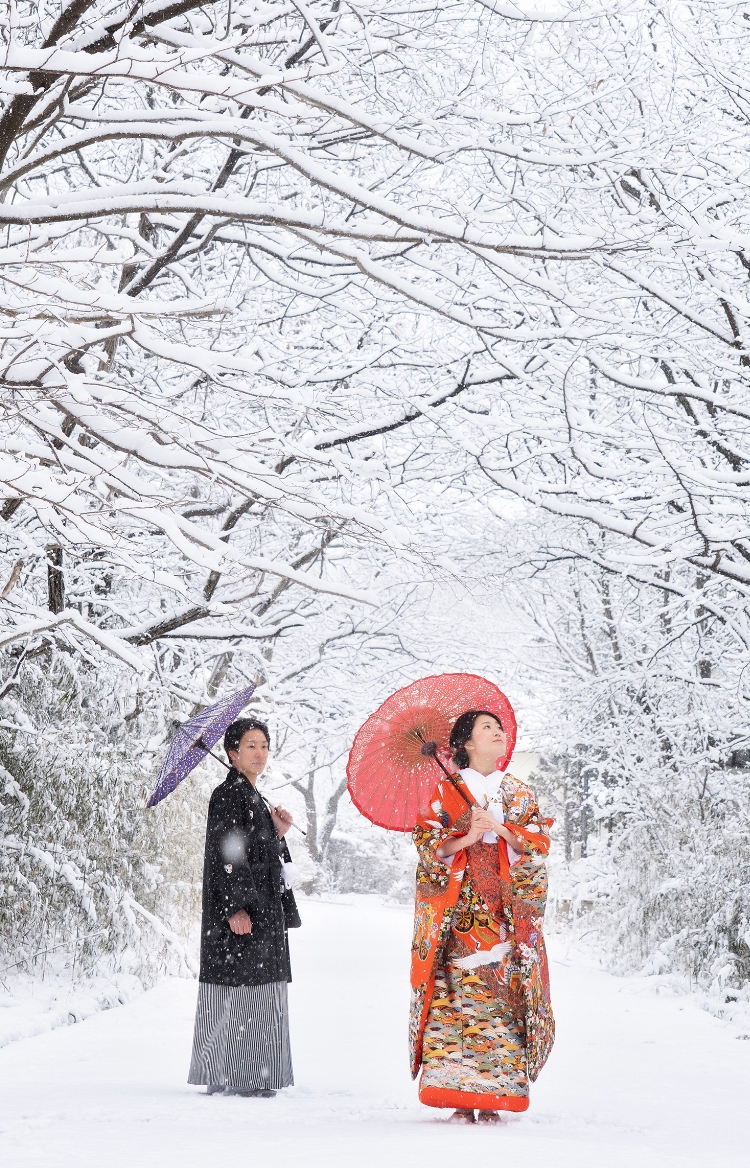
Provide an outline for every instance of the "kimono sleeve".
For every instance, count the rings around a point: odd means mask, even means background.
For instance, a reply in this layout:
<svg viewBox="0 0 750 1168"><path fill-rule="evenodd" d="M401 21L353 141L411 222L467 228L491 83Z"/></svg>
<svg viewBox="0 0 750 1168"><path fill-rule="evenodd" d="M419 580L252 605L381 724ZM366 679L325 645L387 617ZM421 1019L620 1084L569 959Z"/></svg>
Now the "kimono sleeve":
<svg viewBox="0 0 750 1168"><path fill-rule="evenodd" d="M506 825L513 833L517 841L515 848L523 857L533 857L546 856L550 848L550 840L549 829L554 821L542 817L537 801L531 789L520 785L509 800Z"/></svg>
<svg viewBox="0 0 750 1168"><path fill-rule="evenodd" d="M209 810L206 844L212 867L222 892L221 899L222 914L228 919L243 908L251 915L261 902L248 859L252 833L252 828L245 823L242 804L226 795L214 804L213 797Z"/></svg>
<svg viewBox="0 0 750 1168"><path fill-rule="evenodd" d="M418 853L420 867L418 879L442 885L446 884L450 874L453 857L443 860L437 855L438 848L449 839L466 834L459 829L457 823L451 823L450 818L443 808L438 789L430 805L430 814L420 816L413 830L412 837Z"/></svg>

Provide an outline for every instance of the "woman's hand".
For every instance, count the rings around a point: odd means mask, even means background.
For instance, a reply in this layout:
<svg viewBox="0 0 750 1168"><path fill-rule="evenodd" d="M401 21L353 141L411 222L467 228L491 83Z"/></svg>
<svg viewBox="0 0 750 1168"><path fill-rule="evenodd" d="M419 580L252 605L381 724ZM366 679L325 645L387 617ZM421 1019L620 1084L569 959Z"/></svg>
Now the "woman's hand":
<svg viewBox="0 0 750 1168"><path fill-rule="evenodd" d="M461 837L455 837L446 841L437 850L438 857L444 860L466 847L470 846L482 838L486 831L496 830L494 817L487 810L474 806L472 810L471 825L467 834Z"/></svg>
<svg viewBox="0 0 750 1168"><path fill-rule="evenodd" d="M523 846L519 839L513 832L503 825L500 824L494 829L516 853L523 853Z"/></svg>
<svg viewBox="0 0 750 1168"><path fill-rule="evenodd" d="M494 831L499 837L504 839L507 844L516 852L522 852L523 848L518 838L506 825L502 823L493 816L489 816L492 820L492 825L490 830Z"/></svg>
<svg viewBox="0 0 750 1168"><path fill-rule="evenodd" d="M246 910L239 910L228 919L229 926L232 932L239 935L246 935L251 933L252 929L252 922Z"/></svg>
<svg viewBox="0 0 750 1168"><path fill-rule="evenodd" d="M486 830L491 830L496 833L499 837L504 839L509 846L513 848L516 852L520 850L519 840L507 826L499 821L495 816L487 813L491 822L491 826Z"/></svg>
<svg viewBox="0 0 750 1168"><path fill-rule="evenodd" d="M479 841L487 831L497 831L500 826L492 814L488 811L479 807L474 807L472 810L472 816L471 825L469 831L464 838L464 842L465 846L469 846Z"/></svg>
<svg viewBox="0 0 750 1168"><path fill-rule="evenodd" d="M505 840L516 852L520 850L519 841L507 827L498 820L488 811L475 806L472 810L472 817L470 829L465 836L451 839L447 841L438 848L437 854L440 859L447 859L458 851L477 843L483 836L485 832L492 831Z"/></svg>
<svg viewBox="0 0 750 1168"><path fill-rule="evenodd" d="M291 813L280 807L275 808L271 808L271 815L279 838L283 838L289 829L293 821Z"/></svg>

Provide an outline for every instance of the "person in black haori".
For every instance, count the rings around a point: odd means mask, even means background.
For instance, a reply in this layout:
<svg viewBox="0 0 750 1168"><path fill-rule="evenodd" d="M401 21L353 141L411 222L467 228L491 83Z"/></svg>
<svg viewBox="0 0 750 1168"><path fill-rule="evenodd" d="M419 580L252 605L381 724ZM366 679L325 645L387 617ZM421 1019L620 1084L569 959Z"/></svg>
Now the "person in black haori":
<svg viewBox="0 0 750 1168"><path fill-rule="evenodd" d="M270 809L256 789L256 781L267 764L269 745L268 728L258 720L240 719L227 728L223 745L232 766L225 780L213 792L209 805L204 863L200 979L189 1084L206 1084L207 1092L271 1097L276 1090L293 1084L286 987L291 978L287 929L301 925L292 890L286 888L284 864L291 861L284 839L293 817L282 808Z"/></svg>

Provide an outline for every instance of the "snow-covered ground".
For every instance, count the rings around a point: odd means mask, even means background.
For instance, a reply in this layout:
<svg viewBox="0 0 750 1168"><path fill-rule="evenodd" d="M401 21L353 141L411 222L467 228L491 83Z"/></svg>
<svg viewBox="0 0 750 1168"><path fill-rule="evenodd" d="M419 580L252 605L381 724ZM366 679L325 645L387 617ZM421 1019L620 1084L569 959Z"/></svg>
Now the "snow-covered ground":
<svg viewBox="0 0 750 1168"><path fill-rule="evenodd" d="M44 978L37 979L27 976L4 977L0 983L0 1049L8 1044L82 1021L97 1013L123 1004L141 992L143 987L136 977L120 974L115 977L100 975L85 984L72 985L70 970L44 968Z"/></svg>
<svg viewBox="0 0 750 1168"><path fill-rule="evenodd" d="M292 1033L296 1086L272 1100L211 1097L186 1084L197 983L174 978L120 1007L0 1049L0 1162L8 1168L43 1165L53 1168L220 1168L235 1164L375 1168L467 1162L548 1164L556 1168L663 1168L747 1163L749 1140L750 1042L737 1041L738 1029L702 1011L691 998L656 993L652 982L616 979L584 964L557 941L552 944L553 995L558 1023L558 1044L533 1093L530 1111L492 1128L445 1126L446 1113L420 1107L405 1064L410 913L363 896L348 903L304 902L304 928L293 934Z"/></svg>

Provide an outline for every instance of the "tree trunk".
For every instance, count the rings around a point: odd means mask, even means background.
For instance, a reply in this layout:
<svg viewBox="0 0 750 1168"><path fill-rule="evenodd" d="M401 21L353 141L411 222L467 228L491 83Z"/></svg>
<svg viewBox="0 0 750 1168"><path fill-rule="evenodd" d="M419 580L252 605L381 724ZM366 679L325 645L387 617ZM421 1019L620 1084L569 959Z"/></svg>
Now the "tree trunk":
<svg viewBox="0 0 750 1168"><path fill-rule="evenodd" d="M47 548L48 568L48 607L51 612L57 614L63 611L65 607L64 580L62 567L63 563L63 549L59 546L52 546Z"/></svg>

